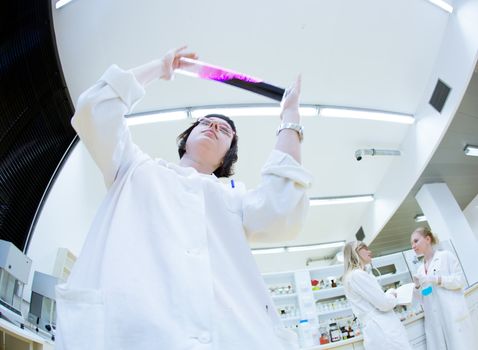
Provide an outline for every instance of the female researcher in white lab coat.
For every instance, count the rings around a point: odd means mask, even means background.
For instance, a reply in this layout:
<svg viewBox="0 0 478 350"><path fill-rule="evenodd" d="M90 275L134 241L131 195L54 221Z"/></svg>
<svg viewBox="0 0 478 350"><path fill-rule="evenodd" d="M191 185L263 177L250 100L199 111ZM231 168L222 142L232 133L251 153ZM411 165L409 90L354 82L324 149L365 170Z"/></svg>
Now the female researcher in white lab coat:
<svg viewBox="0 0 478 350"><path fill-rule="evenodd" d="M396 295L391 291L384 292L376 279L372 274L365 271L366 266L372 262L372 254L365 243L358 241L354 241L346 244L344 248L344 267L345 271L343 281L346 296L352 307L354 313L363 325L362 333L363 331L364 346L366 350L411 350L405 329L398 317L394 313L393 309L397 304Z"/></svg>
<svg viewBox="0 0 478 350"><path fill-rule="evenodd" d="M411 234L411 245L416 254L424 256L424 263L419 267L414 279L417 291L415 295L419 298L424 308L427 349L440 350L454 350L477 349L476 334L477 330L472 328L472 323L463 293L465 282L458 260L451 252L445 250L441 251L436 250L437 239L428 228L420 227Z"/></svg>
<svg viewBox="0 0 478 350"><path fill-rule="evenodd" d="M209 115L194 123L178 138L180 158L179 165L147 156L133 143L124 116L145 95L144 87L154 79L171 79L175 68L182 68L181 57L197 57L180 49L169 52L165 57L128 71L112 66L103 75L100 80L79 97L72 124L103 174L108 191L92 225L81 253L66 284L57 288L58 318L57 350L139 350L162 349L258 350L271 349L277 350L296 349L297 337L282 327L272 301L250 251L247 240L281 240L293 238L300 229L308 204L306 190L310 183L310 176L300 165L299 99L300 81L287 91L282 102L281 122L275 147L262 170L261 185L254 190L246 191L241 183L218 181L218 176L230 176L237 156L237 135L233 121L222 115Z"/></svg>

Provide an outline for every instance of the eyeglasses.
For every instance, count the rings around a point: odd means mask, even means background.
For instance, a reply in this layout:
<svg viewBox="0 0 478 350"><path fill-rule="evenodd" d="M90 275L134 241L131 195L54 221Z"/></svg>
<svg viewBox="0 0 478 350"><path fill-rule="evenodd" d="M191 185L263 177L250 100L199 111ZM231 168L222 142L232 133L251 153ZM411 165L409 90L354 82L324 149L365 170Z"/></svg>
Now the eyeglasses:
<svg viewBox="0 0 478 350"><path fill-rule="evenodd" d="M364 249L369 250L368 246L364 244L359 244L355 249L355 250L357 253L361 250Z"/></svg>
<svg viewBox="0 0 478 350"><path fill-rule="evenodd" d="M198 123L203 126L207 128L217 126L218 130L224 135L228 137L232 137L235 133L229 125L224 122L219 121L210 119L210 118L203 117L203 118L198 119Z"/></svg>

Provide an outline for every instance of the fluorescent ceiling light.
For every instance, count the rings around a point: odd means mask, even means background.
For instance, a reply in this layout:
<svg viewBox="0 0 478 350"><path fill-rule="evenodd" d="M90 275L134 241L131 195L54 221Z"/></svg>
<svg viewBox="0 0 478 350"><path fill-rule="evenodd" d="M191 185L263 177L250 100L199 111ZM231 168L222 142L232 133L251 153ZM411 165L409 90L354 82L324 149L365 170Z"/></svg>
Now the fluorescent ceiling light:
<svg viewBox="0 0 478 350"><path fill-rule="evenodd" d="M280 107L262 106L238 106L236 107L217 107L199 108L195 108L191 109L191 116L196 119L204 116L208 114L222 114L232 118L236 117L261 116L270 116L277 117L280 115L281 109ZM310 117L317 116L318 112L317 107L303 106L305 107L300 107L299 112L302 117Z"/></svg>
<svg viewBox="0 0 478 350"><path fill-rule="evenodd" d="M188 118L187 110L178 110L176 111L158 112L138 114L139 115L131 115L126 118L127 125L131 126L136 125L154 123L166 121L180 120Z"/></svg>
<svg viewBox="0 0 478 350"><path fill-rule="evenodd" d="M267 248L255 249L251 249L252 254L257 255L265 254L269 254L282 253L286 251L285 247L278 247L276 248Z"/></svg>
<svg viewBox="0 0 478 350"><path fill-rule="evenodd" d="M57 9L58 9L64 6L73 0L60 0L56 2L55 7Z"/></svg>
<svg viewBox="0 0 478 350"><path fill-rule="evenodd" d="M316 250L322 249L339 248L343 247L346 243L343 241L339 241L337 242L333 242L317 244L306 245L294 246L276 247L272 248L257 248L251 249L252 254L256 255L265 254L271 254L289 252L298 252Z"/></svg>
<svg viewBox="0 0 478 350"><path fill-rule="evenodd" d="M431 3L439 7L449 13L451 13L453 12L453 8L450 4L445 1L441 0L427 0Z"/></svg>
<svg viewBox="0 0 478 350"><path fill-rule="evenodd" d="M427 221L427 217L426 219L425 215L421 214L417 214L414 218L414 221L418 223L418 222L422 222Z"/></svg>
<svg viewBox="0 0 478 350"><path fill-rule="evenodd" d="M312 206L330 205L343 204L359 203L364 202L369 202L374 200L373 195L361 195L359 196L337 197L331 197L325 198L313 197L309 198L309 204Z"/></svg>
<svg viewBox="0 0 478 350"><path fill-rule="evenodd" d="M342 108L330 107L323 107L319 109L319 116L322 117L347 118L360 119L365 119L381 121L392 122L407 124L413 124L415 120L413 116L404 114L392 113L369 110L357 109Z"/></svg>
<svg viewBox="0 0 478 350"><path fill-rule="evenodd" d="M288 252L295 252L306 251L324 249L336 248L340 248L344 246L346 242L342 241L338 241L340 242L335 242L319 244L308 245L296 246L285 247Z"/></svg>
<svg viewBox="0 0 478 350"><path fill-rule="evenodd" d="M478 156L478 147L476 146L467 145L464 150L465 155L470 156Z"/></svg>

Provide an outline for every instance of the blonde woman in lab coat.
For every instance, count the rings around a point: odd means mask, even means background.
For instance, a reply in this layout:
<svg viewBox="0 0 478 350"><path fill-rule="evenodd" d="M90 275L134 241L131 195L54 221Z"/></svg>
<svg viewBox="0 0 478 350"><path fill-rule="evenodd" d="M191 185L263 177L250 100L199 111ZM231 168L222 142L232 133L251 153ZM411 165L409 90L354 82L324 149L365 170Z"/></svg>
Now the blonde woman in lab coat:
<svg viewBox="0 0 478 350"><path fill-rule="evenodd" d="M58 322L56 350L149 350L153 349L288 350L297 348L297 336L283 327L250 250L247 240L266 241L292 239L300 230L308 205L306 190L312 177L300 166L300 148L302 136L299 112L300 79L284 94L278 130L271 130L277 137L276 144L262 170L261 184L255 189L247 191L242 183L233 180L219 181L218 177L230 177L237 157L237 136L234 122L226 116L217 114L207 115L196 121L178 137L179 164L153 158L141 151L133 142L124 117L145 94L145 87L154 80L170 80L176 68L183 68L180 57L196 58L195 54L180 49L171 51L162 58L130 70L123 70L113 64L96 83L79 97L72 124L103 174L108 192L95 218L80 255L66 284L57 288Z"/></svg>
<svg viewBox="0 0 478 350"><path fill-rule="evenodd" d="M392 290L384 292L375 277L370 273L366 271L366 266L372 262L372 254L365 243L358 241L354 241L346 244L344 248L344 267L345 271L343 281L346 296L352 307L354 313L363 325L362 333L363 331L364 346L366 350L411 350L406 331L393 309L397 304L396 296Z"/></svg>
<svg viewBox="0 0 478 350"><path fill-rule="evenodd" d="M416 254L424 256L424 262L418 269L414 279L417 291L415 294L419 299L424 308L427 349L440 350L459 350L478 349L476 338L477 329L473 329L472 323L467 305L464 296L463 289L465 285L465 280L457 258L450 252L445 250L441 251L436 249L437 239L428 228L422 227L415 230L411 236L411 245Z"/></svg>

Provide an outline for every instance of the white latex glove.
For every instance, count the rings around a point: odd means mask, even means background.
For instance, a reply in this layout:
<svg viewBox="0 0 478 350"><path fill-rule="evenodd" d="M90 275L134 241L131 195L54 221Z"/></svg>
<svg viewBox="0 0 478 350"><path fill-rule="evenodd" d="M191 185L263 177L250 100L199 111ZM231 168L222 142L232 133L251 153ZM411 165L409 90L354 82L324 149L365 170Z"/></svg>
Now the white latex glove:
<svg viewBox="0 0 478 350"><path fill-rule="evenodd" d="M174 70L182 67L182 63L179 58L183 57L197 59L197 54L190 52L185 52L186 46L168 51L163 57L137 67L131 70L139 83L143 86L145 86L155 79L160 79L171 80L174 75Z"/></svg>
<svg viewBox="0 0 478 350"><path fill-rule="evenodd" d="M181 64L180 58L183 57L197 59L197 55L194 53L184 51L188 47L184 46L179 48L170 50L161 58L158 61L159 75L159 79L170 80L174 77L174 70L180 68L182 63Z"/></svg>
<svg viewBox="0 0 478 350"><path fill-rule="evenodd" d="M386 290L385 294L390 295L391 295L396 298L397 297L397 293L395 288L390 288Z"/></svg>
<svg viewBox="0 0 478 350"><path fill-rule="evenodd" d="M433 284L437 285L439 281L439 277L435 275L428 275L422 276L414 275L413 278L415 285L420 287L428 285Z"/></svg>
<svg viewBox="0 0 478 350"><path fill-rule="evenodd" d="M299 101L301 85L301 76L299 75L294 83L290 87L285 90L284 95L280 104L282 110L280 115L283 122L300 123L299 106Z"/></svg>
<svg viewBox="0 0 478 350"><path fill-rule="evenodd" d="M413 281L415 285L415 286L417 289L421 286L420 279L418 275L413 275L412 278L413 276Z"/></svg>

